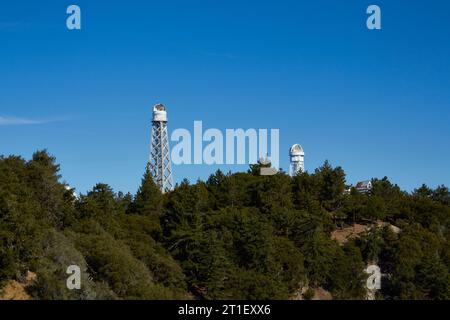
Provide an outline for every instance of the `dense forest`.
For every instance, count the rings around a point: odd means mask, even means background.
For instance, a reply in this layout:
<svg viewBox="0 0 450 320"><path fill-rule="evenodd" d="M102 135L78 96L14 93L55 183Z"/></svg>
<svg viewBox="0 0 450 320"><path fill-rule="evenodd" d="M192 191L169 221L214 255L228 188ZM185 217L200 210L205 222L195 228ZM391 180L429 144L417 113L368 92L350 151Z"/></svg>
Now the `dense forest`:
<svg viewBox="0 0 450 320"><path fill-rule="evenodd" d="M360 193L353 188L348 191L343 169L326 162L313 173L304 173L291 177L282 172L272 176L260 176L258 165L254 165L245 173L225 174L218 170L205 181L199 181L194 184L184 181L171 192L162 195L154 183L148 169L144 173L137 195L116 193L107 184L99 183L88 193L78 196L61 180L57 161L45 151L37 151L29 161L17 156L0 157L0 289L11 280L21 281L29 270L36 274L36 279L27 290L33 299L292 299L301 290L302 299L311 299L317 287L329 291L334 299L364 299L367 295L365 266L376 263L383 273L382 288L376 292L376 299L450 299L450 197L448 187L442 186L432 189L424 185L410 193L405 192L386 178L372 180L373 188L369 193ZM332 237L332 232L355 223L374 226L341 244ZM69 290L66 286L68 265L78 265L83 270L81 290ZM393 233L391 224L401 231Z"/></svg>

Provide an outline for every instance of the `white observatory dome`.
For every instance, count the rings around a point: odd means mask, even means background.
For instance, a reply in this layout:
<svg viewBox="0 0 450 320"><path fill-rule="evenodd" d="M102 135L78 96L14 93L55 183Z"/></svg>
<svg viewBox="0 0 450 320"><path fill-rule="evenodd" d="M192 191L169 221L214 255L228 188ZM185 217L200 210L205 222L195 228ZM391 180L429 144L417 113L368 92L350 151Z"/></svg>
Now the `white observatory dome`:
<svg viewBox="0 0 450 320"><path fill-rule="evenodd" d="M300 172L305 172L304 161L304 156L305 154L303 149L301 145L299 144L294 144L290 149L289 153L290 157L290 175L293 176L297 175Z"/></svg>
<svg viewBox="0 0 450 320"><path fill-rule="evenodd" d="M290 152L291 157L300 156L304 156L304 151L301 145L297 144L295 144L291 147Z"/></svg>
<svg viewBox="0 0 450 320"><path fill-rule="evenodd" d="M156 104L153 108L153 121L160 122L167 122L167 114L165 106L162 104Z"/></svg>

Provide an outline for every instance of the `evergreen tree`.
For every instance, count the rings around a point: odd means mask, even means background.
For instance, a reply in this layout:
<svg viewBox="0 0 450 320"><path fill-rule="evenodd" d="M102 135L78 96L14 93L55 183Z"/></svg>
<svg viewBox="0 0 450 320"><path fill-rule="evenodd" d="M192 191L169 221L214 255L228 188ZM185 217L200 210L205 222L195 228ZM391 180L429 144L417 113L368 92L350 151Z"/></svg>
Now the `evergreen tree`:
<svg viewBox="0 0 450 320"><path fill-rule="evenodd" d="M137 213L144 215L155 215L159 216L163 214L163 196L160 190L155 183L149 168L148 166L142 180L141 185L136 195L134 207Z"/></svg>

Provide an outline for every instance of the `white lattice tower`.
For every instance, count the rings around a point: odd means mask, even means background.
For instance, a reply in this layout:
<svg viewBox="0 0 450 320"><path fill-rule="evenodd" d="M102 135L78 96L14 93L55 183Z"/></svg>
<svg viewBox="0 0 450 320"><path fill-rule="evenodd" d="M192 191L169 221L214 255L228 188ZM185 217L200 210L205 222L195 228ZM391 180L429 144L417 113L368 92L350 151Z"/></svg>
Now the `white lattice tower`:
<svg viewBox="0 0 450 320"><path fill-rule="evenodd" d="M167 114L165 106L161 104L156 104L153 109L153 115L151 137L151 154L149 163L151 172L156 183L160 190L164 193L173 189L172 170L171 165L169 141L167 125Z"/></svg>

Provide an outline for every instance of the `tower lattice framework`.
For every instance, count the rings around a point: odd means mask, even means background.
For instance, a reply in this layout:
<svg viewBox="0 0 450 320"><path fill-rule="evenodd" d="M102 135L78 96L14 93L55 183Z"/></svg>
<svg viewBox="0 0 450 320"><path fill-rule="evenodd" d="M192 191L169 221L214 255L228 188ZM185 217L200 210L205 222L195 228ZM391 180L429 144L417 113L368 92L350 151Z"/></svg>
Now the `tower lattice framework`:
<svg viewBox="0 0 450 320"><path fill-rule="evenodd" d="M153 109L153 117L151 135L151 154L149 163L151 172L156 184L163 193L173 190L173 183L171 162L167 122L167 112L163 104L156 104Z"/></svg>

